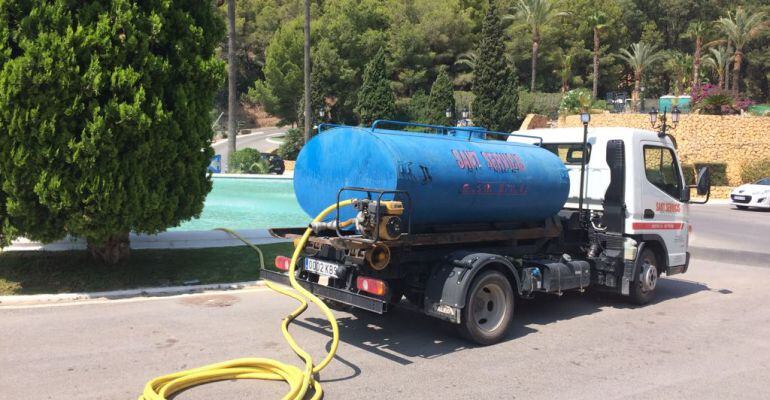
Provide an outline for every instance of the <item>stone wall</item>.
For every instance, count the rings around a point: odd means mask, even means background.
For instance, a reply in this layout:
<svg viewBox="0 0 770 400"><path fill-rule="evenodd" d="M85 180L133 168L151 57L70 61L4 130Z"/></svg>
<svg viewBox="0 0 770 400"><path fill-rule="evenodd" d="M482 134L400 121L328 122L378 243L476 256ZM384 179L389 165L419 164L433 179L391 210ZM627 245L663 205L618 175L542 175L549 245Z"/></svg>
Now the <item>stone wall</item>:
<svg viewBox="0 0 770 400"><path fill-rule="evenodd" d="M710 164L715 187L711 193L717 198L726 198L729 192L727 188L742 185L741 174L743 166L748 163L770 158L770 118L750 116L720 116L691 114L681 116L680 122L676 129L668 132L677 140L679 154L684 166L691 168L696 165ZM601 127L623 126L650 130L649 116L645 114L605 114L592 114L590 126ZM559 121L559 127L582 127L579 116L573 115Z"/></svg>
<svg viewBox="0 0 770 400"><path fill-rule="evenodd" d="M524 120L519 130L527 130L543 128L549 128L549 121L547 116L540 115L536 114L528 114Z"/></svg>

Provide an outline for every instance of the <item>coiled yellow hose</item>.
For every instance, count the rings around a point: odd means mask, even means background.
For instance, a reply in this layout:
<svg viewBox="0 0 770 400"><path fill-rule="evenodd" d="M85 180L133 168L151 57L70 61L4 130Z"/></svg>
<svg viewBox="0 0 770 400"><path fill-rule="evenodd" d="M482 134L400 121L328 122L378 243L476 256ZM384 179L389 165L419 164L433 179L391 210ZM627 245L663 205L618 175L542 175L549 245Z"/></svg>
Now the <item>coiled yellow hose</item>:
<svg viewBox="0 0 770 400"><path fill-rule="evenodd" d="M302 250L313 231L308 227L297 244L293 253L288 273L292 288L280 286L266 281L266 285L277 292L296 299L301 304L282 320L281 328L285 339L296 354L305 361L304 369L278 361L264 358L242 358L178 372L155 378L147 383L139 400L162 400L189 387L216 381L236 379L249 379L282 380L288 383L290 390L282 399L300 400L305 398L309 388L313 387L312 400L319 399L324 395L321 386L313 377L330 363L337 351L339 340L339 330L337 322L330 309L318 298L298 284L295 277L296 264ZM306 310L308 305L307 298L320 308L332 326L332 341L330 350L325 357L318 365L314 365L311 356L298 345L288 330L289 324ZM352 200L346 200L325 209L312 222L318 222L337 208L351 204Z"/></svg>

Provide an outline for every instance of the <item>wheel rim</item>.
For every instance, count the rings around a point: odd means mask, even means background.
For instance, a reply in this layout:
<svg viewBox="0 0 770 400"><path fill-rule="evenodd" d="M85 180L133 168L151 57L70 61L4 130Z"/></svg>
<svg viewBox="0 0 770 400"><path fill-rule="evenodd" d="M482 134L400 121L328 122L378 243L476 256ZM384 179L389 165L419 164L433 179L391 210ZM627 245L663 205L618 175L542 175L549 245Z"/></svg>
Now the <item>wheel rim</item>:
<svg viewBox="0 0 770 400"><path fill-rule="evenodd" d="M656 286L658 278L657 269L654 264L650 263L649 260L645 260L642 269L640 276L641 289L643 293L647 293L653 291Z"/></svg>
<svg viewBox="0 0 770 400"><path fill-rule="evenodd" d="M500 327L502 323L507 310L507 303L505 293L502 287L496 283L487 283L477 289L473 296L472 307L472 320L477 326L481 330L488 333L494 331Z"/></svg>

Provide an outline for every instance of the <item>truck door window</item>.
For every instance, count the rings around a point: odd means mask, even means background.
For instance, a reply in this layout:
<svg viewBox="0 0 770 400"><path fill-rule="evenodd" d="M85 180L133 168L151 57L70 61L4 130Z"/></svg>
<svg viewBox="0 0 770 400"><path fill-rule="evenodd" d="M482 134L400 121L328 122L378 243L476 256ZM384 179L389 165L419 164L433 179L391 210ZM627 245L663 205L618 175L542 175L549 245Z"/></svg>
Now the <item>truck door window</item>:
<svg viewBox="0 0 770 400"><path fill-rule="evenodd" d="M583 149L582 143L547 143L542 146L559 157L565 165L579 165L581 164ZM587 144L588 153L586 156L586 163L588 163L590 159L591 149L591 143Z"/></svg>
<svg viewBox="0 0 770 400"><path fill-rule="evenodd" d="M644 151L645 173L648 181L669 195L677 199L681 196L682 186L681 179L673 150L664 147L652 146L644 146Z"/></svg>

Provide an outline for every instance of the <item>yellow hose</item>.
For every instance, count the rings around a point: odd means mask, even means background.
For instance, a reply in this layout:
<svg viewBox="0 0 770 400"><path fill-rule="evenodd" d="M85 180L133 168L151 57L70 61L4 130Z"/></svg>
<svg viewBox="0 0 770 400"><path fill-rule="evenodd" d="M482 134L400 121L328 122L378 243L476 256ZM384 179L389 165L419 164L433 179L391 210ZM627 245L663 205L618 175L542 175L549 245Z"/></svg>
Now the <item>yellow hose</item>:
<svg viewBox="0 0 770 400"><path fill-rule="evenodd" d="M295 248L288 273L292 288L276 285L266 280L268 287L280 293L293 298L300 302L299 306L282 320L281 328L285 339L296 354L304 360L304 369L278 361L264 358L242 358L178 372L155 378L147 383L139 400L164 400L176 393L192 386L218 381L236 379L249 379L282 380L288 383L290 390L282 399L300 400L305 398L310 386L314 387L311 399L320 399L323 394L322 388L313 376L329 364L337 351L339 340L339 329L335 318L330 309L318 298L298 284L295 277L296 264L302 250L313 231L308 227ZM320 308L332 326L332 342L330 350L325 357L318 365L314 365L311 356L298 345L287 329L289 324L306 310L308 305L307 298ZM350 199L324 209L312 222L317 222L339 207L352 204Z"/></svg>

